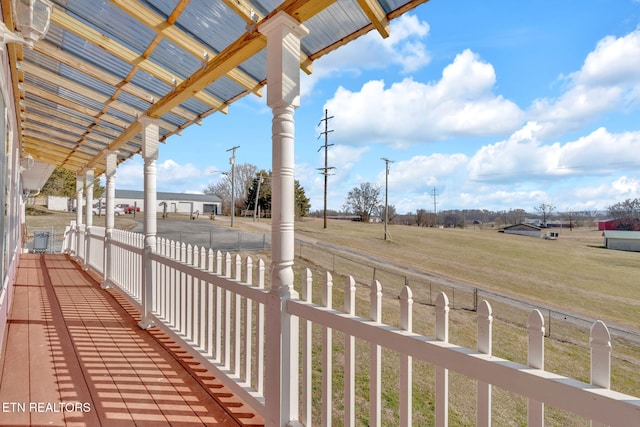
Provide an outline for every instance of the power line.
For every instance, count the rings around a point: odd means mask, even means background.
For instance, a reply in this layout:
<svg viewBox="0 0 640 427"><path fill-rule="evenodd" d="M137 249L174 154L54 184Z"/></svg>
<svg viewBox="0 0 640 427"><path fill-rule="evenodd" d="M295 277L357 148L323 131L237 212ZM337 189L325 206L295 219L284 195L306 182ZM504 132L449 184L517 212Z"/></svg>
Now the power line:
<svg viewBox="0 0 640 427"><path fill-rule="evenodd" d="M235 146L225 151L230 152L231 150L232 154L229 161L231 166L231 213L230 226L232 227L234 226L235 204L235 156L236 150L241 146Z"/></svg>
<svg viewBox="0 0 640 427"><path fill-rule="evenodd" d="M324 119L321 120L318 125L319 127L324 121L324 132L321 132L318 138L320 138L323 134L325 138L325 144L319 148L318 152L324 148L325 151L324 156L324 168L318 168L324 176L324 215L323 213L324 223L323 228L327 229L327 191L329 170L336 168L328 166L328 147L335 144L328 144L328 134L334 130L328 130L328 121L335 116L328 116L328 111L329 110L325 109L325 114Z"/></svg>

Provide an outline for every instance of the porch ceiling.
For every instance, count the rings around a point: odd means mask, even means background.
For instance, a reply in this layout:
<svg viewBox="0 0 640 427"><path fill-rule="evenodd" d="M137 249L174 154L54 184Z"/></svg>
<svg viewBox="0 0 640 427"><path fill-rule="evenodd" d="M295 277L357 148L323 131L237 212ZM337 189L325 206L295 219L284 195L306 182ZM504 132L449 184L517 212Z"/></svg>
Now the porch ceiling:
<svg viewBox="0 0 640 427"><path fill-rule="evenodd" d="M161 142L214 112L226 113L229 105L248 94L261 96L266 80L266 37L260 33L261 26L279 11L284 11L304 24L311 32L302 40L301 69L310 74L314 60L374 29L384 37L389 35L389 21L429 0L179 0L51 0L54 5L48 34L31 49L15 44L7 44L20 136L25 155L30 154L36 159L80 173L88 168L95 168L97 175L104 171L105 150L118 150L118 163L141 151L140 125L136 118L144 114L159 119ZM0 0L4 21L9 29L14 29L10 0Z"/></svg>

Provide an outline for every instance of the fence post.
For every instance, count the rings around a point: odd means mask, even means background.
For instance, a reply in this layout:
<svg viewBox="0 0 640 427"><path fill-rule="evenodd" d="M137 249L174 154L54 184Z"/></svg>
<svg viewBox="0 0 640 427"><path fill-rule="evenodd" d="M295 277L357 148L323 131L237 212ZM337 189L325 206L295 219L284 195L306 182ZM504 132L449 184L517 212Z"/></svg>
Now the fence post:
<svg viewBox="0 0 640 427"><path fill-rule="evenodd" d="M369 423L370 427L381 427L381 347L370 342L370 368L369 372L370 382L370 418ZM370 290L370 319L375 322L382 323L382 287L379 281L376 280L372 282Z"/></svg>
<svg viewBox="0 0 640 427"><path fill-rule="evenodd" d="M332 425L332 374L332 330L323 326L322 329L322 417L322 426L328 426ZM328 309L332 309L332 291L333 283L331 273L326 271L322 289L322 306Z"/></svg>
<svg viewBox="0 0 640 427"><path fill-rule="evenodd" d="M477 331L478 352L488 355L492 355L492 312L491 307L487 301L483 300L479 305L478 312L478 333ZM478 426L485 427L491 426L491 385L478 380L477 385L478 392L477 395L477 418L476 422Z"/></svg>
<svg viewBox="0 0 640 427"><path fill-rule="evenodd" d="M312 426L312 374L313 370L312 365L312 346L313 342L312 329L312 322L308 320L304 320L301 327L302 337L302 388L301 393L302 397L301 418L302 425L308 426ZM302 291L302 300L309 303L312 303L312 273L310 269L306 268L303 274Z"/></svg>
<svg viewBox="0 0 640 427"><path fill-rule="evenodd" d="M435 427L444 427L448 426L448 369L437 366L436 368ZM436 339L443 342L447 343L449 336L449 302L445 292L440 292L436 299Z"/></svg>
<svg viewBox="0 0 640 427"><path fill-rule="evenodd" d="M543 316L539 310L535 309L531 313L528 320L528 365L533 368L537 369L544 370L544 338L545 332ZM528 399L528 426L533 427L537 426L540 427L544 426L544 403L532 399Z"/></svg>
<svg viewBox="0 0 640 427"><path fill-rule="evenodd" d="M601 321L596 321L592 326L590 332L591 362L591 384L598 387L606 389L610 389L611 357L611 349L610 334L605 324ZM605 426L605 424L591 420L591 427L598 427Z"/></svg>
<svg viewBox="0 0 640 427"><path fill-rule="evenodd" d="M344 426L355 426L355 407L356 403L355 398L355 336L345 332L344 337ZM348 276L345 282L344 295L344 309L345 313L355 317L356 282L352 276Z"/></svg>
<svg viewBox="0 0 640 427"><path fill-rule="evenodd" d="M412 426L412 357L401 353L400 358L400 426ZM408 332L412 332L412 315L413 297L412 292L408 286L403 286L400 295L400 329Z"/></svg>

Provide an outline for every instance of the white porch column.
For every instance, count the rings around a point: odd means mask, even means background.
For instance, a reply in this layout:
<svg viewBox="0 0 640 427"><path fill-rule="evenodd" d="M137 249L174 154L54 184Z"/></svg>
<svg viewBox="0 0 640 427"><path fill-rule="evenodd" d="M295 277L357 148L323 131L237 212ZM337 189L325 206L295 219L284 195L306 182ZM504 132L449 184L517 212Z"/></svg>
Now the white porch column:
<svg viewBox="0 0 640 427"><path fill-rule="evenodd" d="M158 158L158 149L159 131L158 120L143 115L139 120L142 125L142 154L144 161L144 238L142 281L142 318L138 324L140 328L147 329L155 325L150 316L152 311L153 293L153 273L151 256L155 250L157 229L156 162Z"/></svg>
<svg viewBox="0 0 640 427"><path fill-rule="evenodd" d="M111 244L113 231L115 223L114 213L115 205L115 184L117 161L117 151L108 150L105 157L106 191L105 226L104 258L103 271L103 281L101 287L105 289L112 286L111 280L112 274L112 248Z"/></svg>
<svg viewBox="0 0 640 427"><path fill-rule="evenodd" d="M94 177L94 169L88 169L85 173L86 201L86 223L84 263L83 268L88 270L89 266L90 246L91 246L90 229L93 223L93 213L92 209L93 203Z"/></svg>
<svg viewBox="0 0 640 427"><path fill-rule="evenodd" d="M84 177L78 174L76 177L76 247L74 255L76 261L79 261L84 254L80 254L79 251L81 239L84 237L80 235L79 226L83 224L82 217L82 210L84 181Z"/></svg>
<svg viewBox="0 0 640 427"><path fill-rule="evenodd" d="M272 254L270 295L266 308L266 324L267 338L271 344L266 348L266 379L265 384L266 424L270 426L288 426L299 425L298 398L299 394L298 353L298 319L285 313L287 300L299 297L294 288L293 264L294 260L294 219L295 215L294 178L294 110L299 105L300 41L308 32L298 21L285 13L281 12L259 27L260 32L267 36L267 103L273 111L272 130Z"/></svg>

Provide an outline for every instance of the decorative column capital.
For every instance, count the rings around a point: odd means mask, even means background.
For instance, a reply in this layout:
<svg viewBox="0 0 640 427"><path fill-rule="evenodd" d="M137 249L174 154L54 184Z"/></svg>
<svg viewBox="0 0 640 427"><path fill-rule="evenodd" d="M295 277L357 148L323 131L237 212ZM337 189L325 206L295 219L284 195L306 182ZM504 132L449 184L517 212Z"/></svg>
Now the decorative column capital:
<svg viewBox="0 0 640 427"><path fill-rule="evenodd" d="M300 39L310 33L304 26L291 16L281 11L259 27L259 31L267 37L267 74L268 78L267 91L267 104L272 108L282 104L288 104L299 107L300 79Z"/></svg>
<svg viewBox="0 0 640 427"><path fill-rule="evenodd" d="M160 122L159 118L154 118L147 115L142 115L137 118L137 120L140 124L144 126L153 125L159 126L159 122Z"/></svg>

